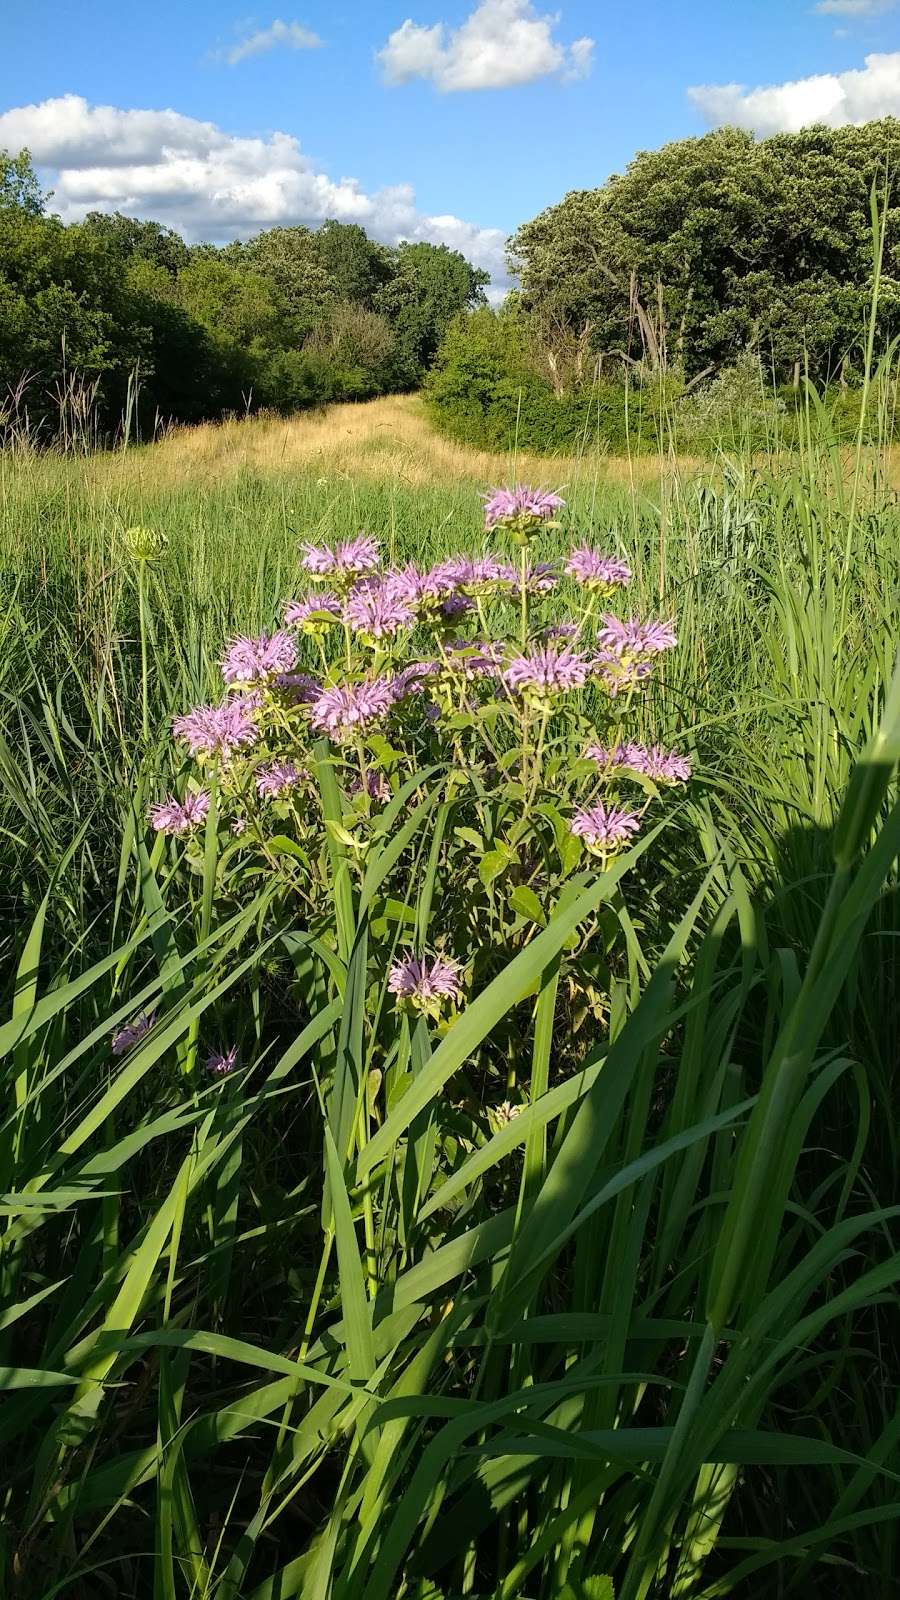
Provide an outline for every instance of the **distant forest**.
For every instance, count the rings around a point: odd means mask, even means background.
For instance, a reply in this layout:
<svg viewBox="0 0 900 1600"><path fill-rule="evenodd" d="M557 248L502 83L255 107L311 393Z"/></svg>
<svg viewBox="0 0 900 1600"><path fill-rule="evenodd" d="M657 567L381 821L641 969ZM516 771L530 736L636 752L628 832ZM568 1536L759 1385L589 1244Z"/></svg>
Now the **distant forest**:
<svg viewBox="0 0 900 1600"><path fill-rule="evenodd" d="M53 213L26 152L0 155L0 420L27 422L30 434L55 427L78 384L81 401L87 384L92 413L111 432L128 410L148 428L157 420L188 422L266 406L286 411L331 400L361 398L419 386L454 315L482 302L487 276L453 249L420 241L389 249L369 238L361 226L329 220L316 231L300 226L269 229L246 242L191 245L158 222L97 212L66 226Z"/></svg>
<svg viewBox="0 0 900 1600"><path fill-rule="evenodd" d="M657 432L662 422L674 422L682 443L692 444L737 410L761 434L791 430L791 416L803 399L803 379L832 390L838 433L859 414L852 392L863 376L869 332L878 359L900 332L900 120L886 119L837 129L817 126L760 140L731 127L638 154L625 171L595 189L576 191L519 228L510 242L510 263L521 284L498 317L478 310L453 325L429 385L438 415L453 432L480 444L570 447L591 431L613 447Z"/></svg>
<svg viewBox="0 0 900 1600"><path fill-rule="evenodd" d="M385 248L353 223L273 228L243 243L191 245L157 222L95 212L68 227L53 215L26 152L0 157L0 417L51 429L73 395L74 373L109 434L125 413L139 417L144 434L156 420L188 422L262 407L283 410L425 386L438 421L454 435L484 446L570 450L590 436L613 449L654 439L665 422L683 446L706 443L736 410L756 437L788 439L806 380L831 389L837 436L854 426L853 390L863 376L868 336L878 357L900 332L900 121L887 119L856 127L814 127L761 140L729 127L643 153L599 188L576 191L520 227L509 242L510 265L520 283L497 312L485 300L486 276L455 250L422 242Z"/></svg>

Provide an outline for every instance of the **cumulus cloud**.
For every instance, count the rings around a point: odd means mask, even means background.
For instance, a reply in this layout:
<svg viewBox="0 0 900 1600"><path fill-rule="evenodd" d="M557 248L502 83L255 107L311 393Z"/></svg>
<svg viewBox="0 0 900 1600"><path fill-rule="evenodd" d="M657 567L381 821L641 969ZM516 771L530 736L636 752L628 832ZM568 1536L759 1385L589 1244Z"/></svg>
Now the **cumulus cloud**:
<svg viewBox="0 0 900 1600"><path fill-rule="evenodd" d="M864 18L882 14L894 8L897 0L819 0L814 9L818 14L855 18Z"/></svg>
<svg viewBox="0 0 900 1600"><path fill-rule="evenodd" d="M762 135L795 130L817 122L833 126L857 124L880 117L900 115L900 51L866 55L864 67L835 74L820 74L780 84L753 88L738 84L696 86L688 90L688 96L710 125L731 125L745 128Z"/></svg>
<svg viewBox="0 0 900 1600"><path fill-rule="evenodd" d="M230 65L235 65L246 59L266 53L277 47L299 50L318 48L323 43L318 35L297 22L286 22L276 18L267 28L247 34L234 45L217 52L218 58L226 61Z"/></svg>
<svg viewBox="0 0 900 1600"><path fill-rule="evenodd" d="M554 75L569 81L586 77L591 70L594 41L584 36L565 46L553 37L559 14L539 14L530 0L483 0L457 29L449 29L442 21L429 26L407 20L391 34L378 55L387 83L399 84L421 76L445 92L506 88Z"/></svg>
<svg viewBox="0 0 900 1600"><path fill-rule="evenodd" d="M327 218L360 223L374 237L389 245L405 240L448 244L489 272L500 289L506 281L504 230L480 226L451 215L426 215L417 208L413 188L405 183L367 193L352 176L334 179L314 165L295 137L281 131L257 138L231 135L216 125L168 110L143 110L91 105L83 98L72 94L0 112L0 149L28 148L36 165L50 170L54 208L69 222L95 209L152 217L192 239L228 240L270 227L301 223L315 227Z"/></svg>

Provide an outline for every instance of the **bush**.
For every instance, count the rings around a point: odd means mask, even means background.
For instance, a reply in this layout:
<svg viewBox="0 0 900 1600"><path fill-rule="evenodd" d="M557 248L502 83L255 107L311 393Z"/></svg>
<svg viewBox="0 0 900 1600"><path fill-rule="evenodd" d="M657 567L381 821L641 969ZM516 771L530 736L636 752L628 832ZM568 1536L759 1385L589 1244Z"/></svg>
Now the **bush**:
<svg viewBox="0 0 900 1600"><path fill-rule="evenodd" d="M540 451L571 453L587 447L615 450L653 448L657 446L665 412L679 381L671 378L641 385L595 381L566 394L557 394L536 368L527 320L515 311L496 313L486 309L460 314L450 326L425 387L437 424L458 440L489 449L506 450L517 446Z"/></svg>

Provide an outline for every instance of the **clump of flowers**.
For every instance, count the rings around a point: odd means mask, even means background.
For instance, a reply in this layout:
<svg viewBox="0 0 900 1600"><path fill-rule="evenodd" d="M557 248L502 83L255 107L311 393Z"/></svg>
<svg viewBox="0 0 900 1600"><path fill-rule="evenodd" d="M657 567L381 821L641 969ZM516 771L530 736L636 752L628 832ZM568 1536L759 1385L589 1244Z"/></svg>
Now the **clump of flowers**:
<svg viewBox="0 0 900 1600"><path fill-rule="evenodd" d="M132 1020L114 1033L111 1042L111 1049L114 1056L120 1056L126 1053L144 1038L156 1022L156 1012L139 1012Z"/></svg>
<svg viewBox="0 0 900 1600"><path fill-rule="evenodd" d="M299 564L309 583L286 605L280 630L231 640L222 659L225 699L187 711L172 724L181 750L200 765L204 786L189 779L182 801L168 793L149 813L155 830L180 838L209 820L213 780L229 894L264 878L297 902L326 943L333 920L334 853L341 851L342 869L361 887L371 853L401 840L378 884L367 947L399 1009L442 1025L462 1000L462 971L477 985L494 941L522 940L550 910L587 849L601 867L634 843L647 812L692 775L687 756L634 738L633 703L678 641L674 620L617 615L616 596L625 596L633 571L625 556L603 553L584 537L558 559L544 559L536 536L558 525L561 495L520 485L485 496L485 547L449 556L428 567L410 562L382 569L377 541L366 533L331 545L304 544ZM432 916L442 953L413 951L393 960L397 927L410 927L430 851L435 870ZM433 797L441 800L409 845L402 841L406 820ZM402 793L407 811L389 828L382 808ZM215 1077L233 1069L233 1050L215 1058Z"/></svg>
<svg viewBox="0 0 900 1600"><path fill-rule="evenodd" d="M255 709L237 697L219 706L202 706L174 719L173 730L177 738L185 744L192 756L202 759L216 759L227 761L240 751L254 744L259 736L254 714Z"/></svg>
<svg viewBox="0 0 900 1600"><path fill-rule="evenodd" d="M226 1076L234 1071L238 1062L238 1049L236 1045L232 1045L229 1049L223 1052L211 1052L207 1057L205 1067L208 1074L218 1078Z"/></svg>
<svg viewBox="0 0 900 1600"><path fill-rule="evenodd" d="M588 677L589 663L585 656L567 647L559 651L546 646L536 648L525 655L515 655L504 670L504 681L508 688L542 706L555 696L581 687Z"/></svg>
<svg viewBox="0 0 900 1600"><path fill-rule="evenodd" d="M189 792L182 803L170 795L166 800L150 807L149 817L155 831L178 836L185 834L205 822L210 807L210 796L208 790L201 790L194 792Z"/></svg>
<svg viewBox="0 0 900 1600"><path fill-rule="evenodd" d="M302 567L315 579L333 579L335 583L344 586L349 585L361 576L376 572L381 564L377 541L367 535L361 534L354 539L338 543L334 548L307 543L303 546Z"/></svg>
<svg viewBox="0 0 900 1600"><path fill-rule="evenodd" d="M578 547L573 549L566 563L565 572L586 589L601 593L611 593L616 587L626 585L631 581L632 571L629 563L620 558L602 554L587 547Z"/></svg>
<svg viewBox="0 0 900 1600"><path fill-rule="evenodd" d="M392 709L395 697L391 681L383 678L369 678L350 685L338 685L323 689L312 703L310 717L312 727L340 743L345 743L355 732L368 730L373 724L383 721Z"/></svg>
<svg viewBox="0 0 900 1600"><path fill-rule="evenodd" d="M380 645L385 639L392 639L400 630L409 628L415 623L415 612L412 606L386 583L357 584L350 592L344 606L343 616L347 624L366 643L372 646Z"/></svg>
<svg viewBox="0 0 900 1600"><path fill-rule="evenodd" d="M255 786L257 795L262 799L280 798L289 793L304 781L305 773L291 761L276 762L263 765L255 774Z"/></svg>
<svg viewBox="0 0 900 1600"><path fill-rule="evenodd" d="M613 750L596 744L588 746L585 755L608 773L614 770L641 774L658 783L669 784L685 783L691 778L691 761L675 752L668 752L657 746L648 747L635 743L617 745Z"/></svg>
<svg viewBox="0 0 900 1600"><path fill-rule="evenodd" d="M490 531L502 526L516 543L525 543L545 525L552 523L556 512L565 507L565 502L558 493L517 485L511 489L499 488L489 491L484 497L485 529Z"/></svg>
<svg viewBox="0 0 900 1600"><path fill-rule="evenodd" d="M604 857L615 853L625 847L640 828L640 816L629 810L599 802L592 806L577 809L571 823L571 832L577 837L582 838L590 850Z"/></svg>
<svg viewBox="0 0 900 1600"><path fill-rule="evenodd" d="M460 963L452 958L436 956L430 959L425 956L419 957L409 954L391 966L388 979L388 990L413 1012L438 1017L445 1003L457 1004L461 996Z"/></svg>
<svg viewBox="0 0 900 1600"><path fill-rule="evenodd" d="M271 636L264 634L257 638L242 636L231 642L223 656L222 673L226 684L261 684L270 682L291 671L297 661L297 649L294 638L280 630Z"/></svg>

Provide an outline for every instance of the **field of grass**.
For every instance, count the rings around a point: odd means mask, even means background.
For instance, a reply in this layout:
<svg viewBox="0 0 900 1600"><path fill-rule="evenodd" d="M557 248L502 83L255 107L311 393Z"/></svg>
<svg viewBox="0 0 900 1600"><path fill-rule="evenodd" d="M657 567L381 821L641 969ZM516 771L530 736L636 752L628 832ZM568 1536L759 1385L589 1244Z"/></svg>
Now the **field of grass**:
<svg viewBox="0 0 900 1600"><path fill-rule="evenodd" d="M841 453L812 438L801 453L771 461L504 460L437 438L417 400L396 397L289 422L261 419L175 433L155 446L88 459L0 457L0 961L4 987L0 1232L0 1557L11 1596L157 1600L428 1600L888 1596L895 1571L900 1422L891 1347L897 1331L897 1034L900 523L889 455ZM354 799L345 753L313 748L310 809L275 808L255 857L225 825L234 796L224 775L198 836L153 834L147 807L196 778L171 736L172 717L221 696L224 641L274 628L302 581L298 545L375 534L389 563L429 565L459 551L519 556L502 532L485 541L479 489L519 480L564 487L567 509L535 542L538 560L586 543L629 560L628 614L675 619L678 641L642 692L509 726L502 711L460 701L444 747L415 716L362 753L393 791L383 815ZM613 859L570 858L564 841L586 736L607 726L691 756L692 782L651 801L639 840ZM426 947L458 953L466 990L458 1011L412 1016L393 1006L386 971L399 950ZM112 1055L110 1036L140 1010L158 1019L130 1053ZM205 1053L238 1043L241 1066L222 1080L204 1072ZM568 614L562 588L540 602L542 625ZM135 525L167 540L144 562ZM312 640L299 666L320 670Z"/></svg>

